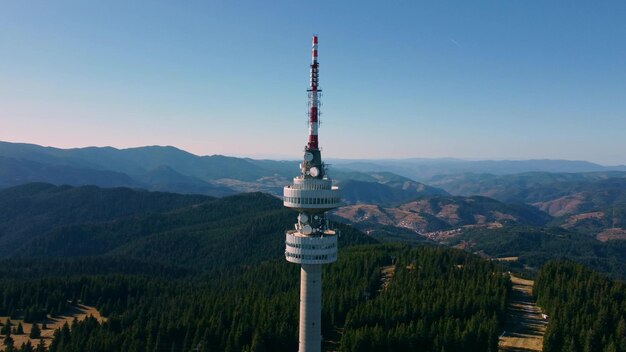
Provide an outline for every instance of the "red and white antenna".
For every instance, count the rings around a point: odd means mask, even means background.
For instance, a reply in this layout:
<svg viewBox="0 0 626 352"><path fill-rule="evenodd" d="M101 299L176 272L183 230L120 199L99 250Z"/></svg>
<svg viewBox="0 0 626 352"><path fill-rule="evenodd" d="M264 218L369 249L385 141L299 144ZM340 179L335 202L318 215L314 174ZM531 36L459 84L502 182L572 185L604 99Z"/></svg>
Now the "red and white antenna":
<svg viewBox="0 0 626 352"><path fill-rule="evenodd" d="M318 56L318 37L313 34L312 41L312 63L310 67L310 86L308 90L309 94L309 132L307 149L312 150L319 150L318 139L319 116L320 96L321 91L318 86L319 82L319 64L317 60Z"/></svg>

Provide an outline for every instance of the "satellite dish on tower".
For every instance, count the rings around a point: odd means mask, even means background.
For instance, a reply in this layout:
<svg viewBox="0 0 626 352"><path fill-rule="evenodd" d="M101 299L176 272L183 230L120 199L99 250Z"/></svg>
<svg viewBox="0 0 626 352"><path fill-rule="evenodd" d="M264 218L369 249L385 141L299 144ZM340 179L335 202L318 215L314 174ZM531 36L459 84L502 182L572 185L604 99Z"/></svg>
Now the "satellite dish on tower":
<svg viewBox="0 0 626 352"><path fill-rule="evenodd" d="M319 169L316 167L312 167L310 170L310 175L313 177L317 177L319 174Z"/></svg>
<svg viewBox="0 0 626 352"><path fill-rule="evenodd" d="M311 226L307 224L301 228L301 232L306 235L310 235L313 231L312 227Z"/></svg>
<svg viewBox="0 0 626 352"><path fill-rule="evenodd" d="M304 155L304 160L308 162L312 161L314 157L312 153L308 152L307 151Z"/></svg>

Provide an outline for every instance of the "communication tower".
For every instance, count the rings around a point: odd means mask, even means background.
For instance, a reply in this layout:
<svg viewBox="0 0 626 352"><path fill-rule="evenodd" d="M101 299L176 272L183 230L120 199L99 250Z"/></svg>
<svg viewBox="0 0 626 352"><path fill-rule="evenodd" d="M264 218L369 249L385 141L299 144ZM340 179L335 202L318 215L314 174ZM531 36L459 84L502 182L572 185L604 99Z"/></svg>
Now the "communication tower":
<svg viewBox="0 0 626 352"><path fill-rule="evenodd" d="M318 143L319 112L321 91L318 86L319 80L319 65L317 58L318 37L312 36L312 63L310 67L310 86L308 90L309 104L309 127L308 142L304 150L303 160L300 166L300 175L294 178L292 185L284 187L284 206L299 212L295 229L286 231L285 252L286 260L301 265L299 339L299 352L316 352L321 350L322 265L335 262L337 258L337 233L330 226L324 215L326 211L342 206L338 187L332 186L332 180L327 176L326 167L322 161Z"/></svg>

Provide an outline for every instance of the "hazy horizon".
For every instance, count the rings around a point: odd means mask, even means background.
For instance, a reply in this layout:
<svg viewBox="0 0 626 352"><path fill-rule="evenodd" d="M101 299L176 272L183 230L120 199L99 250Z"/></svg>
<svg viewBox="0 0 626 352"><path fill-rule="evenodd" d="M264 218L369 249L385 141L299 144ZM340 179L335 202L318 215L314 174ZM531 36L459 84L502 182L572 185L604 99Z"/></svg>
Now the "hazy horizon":
<svg viewBox="0 0 626 352"><path fill-rule="evenodd" d="M173 3L112 1L107 3L62 1L53 3L7 2L0 14L0 44L6 53L0 57L0 140L61 147L173 145L198 155L267 156L298 156L306 140L306 97L311 33L319 33L320 85L324 92L319 140L326 157L348 159L458 158L487 160L544 159L584 160L604 165L626 165L626 84L626 36L626 3L617 1L598 3L570 2L566 5L540 2L438 3L318 2L312 14L308 3L204 2Z"/></svg>
<svg viewBox="0 0 626 352"><path fill-rule="evenodd" d="M61 147L54 145L45 145L29 142L0 140L0 142L6 142L20 144L29 144L58 149L106 148L112 148L120 150L148 147L172 147L201 157L206 156L220 155L229 157L246 158L261 160L294 161L302 160L300 153L282 154L233 154L211 153L197 153L175 145L142 145L121 147L109 145L98 146L94 145L81 146ZM592 160L578 159L544 158L530 158L526 159L514 158L467 158L451 156L433 157L412 156L400 158L396 157L370 158L352 158L336 157L331 155L325 158L325 159L332 163L332 161L356 162L363 161L391 161L422 160L452 160L473 162L488 161L539 161L543 160L581 162L590 162L605 167L621 167L626 166L626 164L603 164Z"/></svg>

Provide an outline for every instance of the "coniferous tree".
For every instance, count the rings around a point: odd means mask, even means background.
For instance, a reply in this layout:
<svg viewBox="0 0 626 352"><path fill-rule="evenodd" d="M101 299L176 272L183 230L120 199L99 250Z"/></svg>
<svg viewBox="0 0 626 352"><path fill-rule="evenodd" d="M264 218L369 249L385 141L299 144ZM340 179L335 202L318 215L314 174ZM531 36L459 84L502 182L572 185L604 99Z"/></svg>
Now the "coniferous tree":
<svg viewBox="0 0 626 352"><path fill-rule="evenodd" d="M34 349L29 339L27 342L23 343L21 347L20 348L20 352L34 352Z"/></svg>
<svg viewBox="0 0 626 352"><path fill-rule="evenodd" d="M24 333L23 327L21 322L19 322L16 329L16 334L21 335L25 334Z"/></svg>
<svg viewBox="0 0 626 352"><path fill-rule="evenodd" d="M29 336L32 339L37 339L41 337L41 331L39 328L37 323L33 323L31 329Z"/></svg>
<svg viewBox="0 0 626 352"><path fill-rule="evenodd" d="M13 324L12 325L11 321L9 317L5 322L2 328L1 333L2 334L7 335L11 333L11 329Z"/></svg>
<svg viewBox="0 0 626 352"><path fill-rule="evenodd" d="M43 339L40 339L35 351L36 352L46 352L46 347Z"/></svg>
<svg viewBox="0 0 626 352"><path fill-rule="evenodd" d="M12 338L10 328L8 331L7 329L6 335L4 339L4 343L6 347L6 352L13 351L14 349L14 339Z"/></svg>

